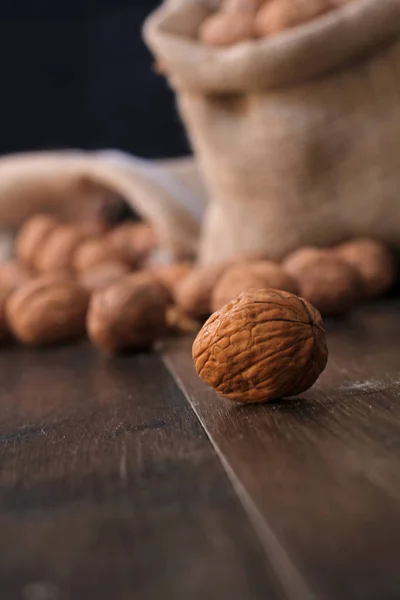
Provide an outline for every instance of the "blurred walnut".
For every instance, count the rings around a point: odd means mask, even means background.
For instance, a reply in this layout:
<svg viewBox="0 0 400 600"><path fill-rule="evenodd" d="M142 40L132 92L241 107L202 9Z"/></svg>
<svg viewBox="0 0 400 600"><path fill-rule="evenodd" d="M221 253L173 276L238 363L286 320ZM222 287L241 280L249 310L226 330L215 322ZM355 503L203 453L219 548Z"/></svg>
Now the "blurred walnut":
<svg viewBox="0 0 400 600"><path fill-rule="evenodd" d="M212 315L202 328L193 345L193 356L197 372L203 381L214 388L218 394L238 402L258 403L301 394L311 387L325 368L328 355L324 328L320 314L308 302L289 293L273 290L248 290L240 295L236 300Z"/></svg>
<svg viewBox="0 0 400 600"><path fill-rule="evenodd" d="M227 46L255 38L255 18L251 12L227 12L225 13L216 13L207 18L202 24L199 31L199 38L202 43L209 46Z"/></svg>
<svg viewBox="0 0 400 600"><path fill-rule="evenodd" d="M37 252L34 258L34 264L38 271L45 273L61 270L67 270L72 269L74 256L77 249L86 238L85 233L78 227L71 225L60 225L52 230Z"/></svg>
<svg viewBox="0 0 400 600"><path fill-rule="evenodd" d="M0 344L4 344L10 341L12 338L8 322L6 317L5 310L6 304L9 294L2 291L0 291Z"/></svg>
<svg viewBox="0 0 400 600"><path fill-rule="evenodd" d="M157 239L153 227L145 223L135 224L126 223L112 230L107 236L107 240L112 248L119 253L121 259L134 267L142 264L157 245Z"/></svg>
<svg viewBox="0 0 400 600"><path fill-rule="evenodd" d="M90 291L98 291L112 284L130 273L130 268L124 263L116 261L109 261L98 264L79 274L78 278L79 282L82 286Z"/></svg>
<svg viewBox="0 0 400 600"><path fill-rule="evenodd" d="M292 28L320 16L333 8L329 0L270 0L261 8L256 17L255 26L256 31L259 36L270 36L281 32L287 29Z"/></svg>
<svg viewBox="0 0 400 600"><path fill-rule="evenodd" d="M397 266L394 256L390 250L386 245L370 239L357 239L341 245L335 250L338 256L358 271L363 282L364 293L366 297L375 297L385 294L395 283L397 272Z"/></svg>
<svg viewBox="0 0 400 600"><path fill-rule="evenodd" d="M214 287L224 271L225 267L220 266L208 267L195 267L175 288L175 299L177 304L189 315L193 317L203 317L211 313L211 298Z"/></svg>
<svg viewBox="0 0 400 600"><path fill-rule="evenodd" d="M47 239L52 232L59 224L55 218L49 215L42 214L38 214L24 223L17 236L15 243L15 252L17 259L29 267L34 267L34 263L36 256Z"/></svg>
<svg viewBox="0 0 400 600"><path fill-rule="evenodd" d="M193 267L191 262L180 262L176 263L167 265L153 268L149 270L155 277L169 289L172 295L174 295L175 289L184 278L188 276Z"/></svg>
<svg viewBox="0 0 400 600"><path fill-rule="evenodd" d="M121 260L120 253L113 247L109 243L106 239L102 238L98 239L90 239L83 242L75 251L73 259L73 266L76 271L83 272L93 267L105 262L122 262Z"/></svg>
<svg viewBox="0 0 400 600"><path fill-rule="evenodd" d="M166 319L166 311L171 299L166 289L162 284L148 276L138 274L125 277L93 295L91 300L87 322L88 333L92 342L100 348L113 352L146 347L165 334L168 330Z"/></svg>
<svg viewBox="0 0 400 600"><path fill-rule="evenodd" d="M281 266L271 261L258 261L233 265L225 271L213 289L211 303L211 308L213 312L220 309L231 301L237 298L239 294L248 289L271 289L284 290L293 293L297 293L298 287L296 282L293 277L286 273Z"/></svg>
<svg viewBox="0 0 400 600"><path fill-rule="evenodd" d="M332 251L313 248L303 248L290 255L283 264L285 271L297 280L300 295L305 298L319 310L323 315L339 315L345 313L355 306L360 297L362 286L361 278L356 270L340 258Z"/></svg>
<svg viewBox="0 0 400 600"><path fill-rule="evenodd" d="M8 295L18 288L29 281L32 277L32 272L23 265L14 261L7 261L9 262L0 263L0 295Z"/></svg>
<svg viewBox="0 0 400 600"><path fill-rule="evenodd" d="M85 331L85 320L89 297L88 292L70 278L62 275L44 275L23 285L11 295L6 305L6 316L12 332L19 341L25 344L40 346L68 341L83 336Z"/></svg>
<svg viewBox="0 0 400 600"><path fill-rule="evenodd" d="M259 9L263 3L263 0L222 0L221 7L221 12L231 12L238 13L245 12L256 13Z"/></svg>
<svg viewBox="0 0 400 600"><path fill-rule="evenodd" d="M186 314L178 305L172 305L167 308L166 316L166 320L168 327L172 333L183 334L191 334L196 333L201 329L201 325L198 321L193 319Z"/></svg>

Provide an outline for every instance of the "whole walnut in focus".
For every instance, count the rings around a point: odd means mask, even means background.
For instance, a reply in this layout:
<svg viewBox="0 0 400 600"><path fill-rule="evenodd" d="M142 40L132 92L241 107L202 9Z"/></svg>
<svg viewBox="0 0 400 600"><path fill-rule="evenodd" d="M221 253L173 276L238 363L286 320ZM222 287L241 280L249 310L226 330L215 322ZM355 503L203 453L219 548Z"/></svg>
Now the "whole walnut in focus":
<svg viewBox="0 0 400 600"><path fill-rule="evenodd" d="M51 231L37 251L33 259L34 265L39 272L48 273L53 271L70 270L73 268L73 261L76 250L86 238L85 233L78 227L71 225L60 225Z"/></svg>
<svg viewBox="0 0 400 600"><path fill-rule="evenodd" d="M26 221L18 233L15 243L15 252L17 259L29 267L34 267L35 259L44 244L49 236L59 223L54 217L44 214L38 214Z"/></svg>
<svg viewBox="0 0 400 600"><path fill-rule="evenodd" d="M96 346L111 352L142 348L146 347L158 339L168 331L166 319L166 312L171 300L169 293L163 285L154 279L139 274L125 277L115 283L93 295L90 304L87 321L88 334L91 340Z"/></svg>
<svg viewBox="0 0 400 600"><path fill-rule="evenodd" d="M129 274L131 269L124 263L116 261L109 261L94 266L78 275L78 281L83 287L90 291L97 291L103 289L108 286Z"/></svg>
<svg viewBox="0 0 400 600"><path fill-rule="evenodd" d="M14 261L8 261L0 264L0 294L4 296L8 295L29 281L33 276L31 271L23 265Z"/></svg>
<svg viewBox="0 0 400 600"><path fill-rule="evenodd" d="M256 31L259 36L269 36L277 34L287 29L292 28L320 16L333 8L330 0L271 0L265 3L256 16L255 27Z"/></svg>
<svg viewBox="0 0 400 600"><path fill-rule="evenodd" d="M271 261L259 261L239 264L234 265L227 269L218 281L213 289L211 303L211 308L213 312L218 310L239 296L239 294L248 289L279 289L293 293L297 293L298 287L295 279L285 272L281 266Z"/></svg>
<svg viewBox="0 0 400 600"><path fill-rule="evenodd" d="M397 266L394 256L390 250L386 245L370 239L356 239L343 244L335 249L338 256L358 271L363 282L364 294L366 297L371 298L385 294L394 284L396 280L397 270Z"/></svg>
<svg viewBox="0 0 400 600"><path fill-rule="evenodd" d="M154 276L157 279L170 290L171 293L174 297L175 290L180 283L182 281L189 275L193 267L190 262L180 262L171 264L153 268L149 270Z"/></svg>
<svg viewBox="0 0 400 600"><path fill-rule="evenodd" d="M209 266L205 267L194 267L190 273L175 287L175 299L177 304L181 307L183 311L194 318L208 316L211 312L211 298L214 287L225 269L225 267L219 266Z"/></svg>
<svg viewBox="0 0 400 600"><path fill-rule="evenodd" d="M10 328L17 339L24 344L39 346L69 341L83 336L85 332L85 320L89 297L88 292L70 278L62 275L44 275L22 286L11 295L6 304L6 315Z"/></svg>
<svg viewBox="0 0 400 600"><path fill-rule="evenodd" d="M199 38L202 43L209 46L227 46L255 38L256 33L255 28L255 20L254 15L250 12L226 12L224 13L216 13L207 18L200 27L199 34Z"/></svg>
<svg viewBox="0 0 400 600"><path fill-rule="evenodd" d="M193 357L197 372L203 381L214 388L218 394L237 402L258 403L301 394L313 385L325 368L328 355L324 328L320 314L308 302L289 293L275 290L248 290L240 295L237 299L212 315L202 328L193 345Z"/></svg>
<svg viewBox="0 0 400 600"><path fill-rule="evenodd" d="M344 261L332 251L305 247L288 256L283 264L284 270L297 280L300 295L305 298L324 315L342 315L354 307L360 298L362 291L362 284L360 276L354 268Z"/></svg>
<svg viewBox="0 0 400 600"><path fill-rule="evenodd" d="M73 257L73 268L79 272L83 272L102 263L109 262L122 262L121 260L120 254L114 247L110 245L106 239L101 238L97 239L89 239L80 244L76 250Z"/></svg>
<svg viewBox="0 0 400 600"><path fill-rule="evenodd" d="M121 260L136 268L142 264L157 245L157 238L153 227L145 223L133 224L127 223L112 230L108 235L106 239L109 244L119 255Z"/></svg>

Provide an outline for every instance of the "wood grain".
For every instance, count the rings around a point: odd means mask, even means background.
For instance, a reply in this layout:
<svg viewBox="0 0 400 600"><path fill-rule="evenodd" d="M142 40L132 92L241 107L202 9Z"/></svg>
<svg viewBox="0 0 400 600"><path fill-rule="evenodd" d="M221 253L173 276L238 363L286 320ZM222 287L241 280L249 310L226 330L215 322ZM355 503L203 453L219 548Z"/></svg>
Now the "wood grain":
<svg viewBox="0 0 400 600"><path fill-rule="evenodd" d="M328 368L315 387L300 398L261 406L240 406L220 398L200 381L195 373L190 354L191 339L167 344L162 349L165 362L179 382L207 432L260 537L266 552L288 597L294 600L318 598L330 600L394 600L400 597L400 463L400 303L397 299L366 307L347 319L327 322L330 357Z"/></svg>
<svg viewBox="0 0 400 600"><path fill-rule="evenodd" d="M282 599L282 595L251 525L201 427L188 404L157 356L145 355L108 359L87 348L70 348L31 352L14 349L2 350L0 378L0 597L6 600L103 600L163 600L228 598L238 600Z"/></svg>

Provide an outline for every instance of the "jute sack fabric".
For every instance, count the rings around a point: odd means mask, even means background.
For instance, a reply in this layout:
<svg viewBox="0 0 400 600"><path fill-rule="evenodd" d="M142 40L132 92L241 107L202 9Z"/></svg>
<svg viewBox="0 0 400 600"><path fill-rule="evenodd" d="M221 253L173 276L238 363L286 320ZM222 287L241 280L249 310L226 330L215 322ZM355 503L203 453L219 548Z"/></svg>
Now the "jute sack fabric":
<svg viewBox="0 0 400 600"><path fill-rule="evenodd" d="M148 161L117 151L85 152L71 150L63 152L42 152L10 155L0 158L0 231L7 236L9 232L15 231L25 219L38 212L47 212L55 214L64 219L76 219L93 214L105 197L120 197L127 201L141 217L153 224L159 240L162 254L171 259L193 258L197 255L199 233L206 202L205 191L194 161L190 158L158 162Z"/></svg>
<svg viewBox="0 0 400 600"><path fill-rule="evenodd" d="M212 0L174 0L164 4L145 23L144 36L177 93L178 105L211 196L201 235L199 258L203 264L227 259L240 252L262 252L274 259L279 259L298 247L309 245L327 246L355 236L371 236L400 248L400 0L356 0L315 20L274 37L245 42L228 48L206 48L197 39L198 26L216 7Z"/></svg>

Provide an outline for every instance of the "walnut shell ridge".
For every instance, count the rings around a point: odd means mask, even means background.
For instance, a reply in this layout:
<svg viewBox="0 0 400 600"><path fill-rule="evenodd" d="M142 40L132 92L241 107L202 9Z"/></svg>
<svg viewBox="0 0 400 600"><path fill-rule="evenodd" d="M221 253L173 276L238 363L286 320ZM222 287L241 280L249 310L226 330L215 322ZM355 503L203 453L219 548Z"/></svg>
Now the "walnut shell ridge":
<svg viewBox="0 0 400 600"><path fill-rule="evenodd" d="M312 386L326 367L328 354L324 327L320 313L306 301L290 293L276 290L246 290L235 300L212 315L202 328L193 345L193 357L198 374L204 382L213 387L218 394L234 401L249 403L258 403L301 394Z"/></svg>

